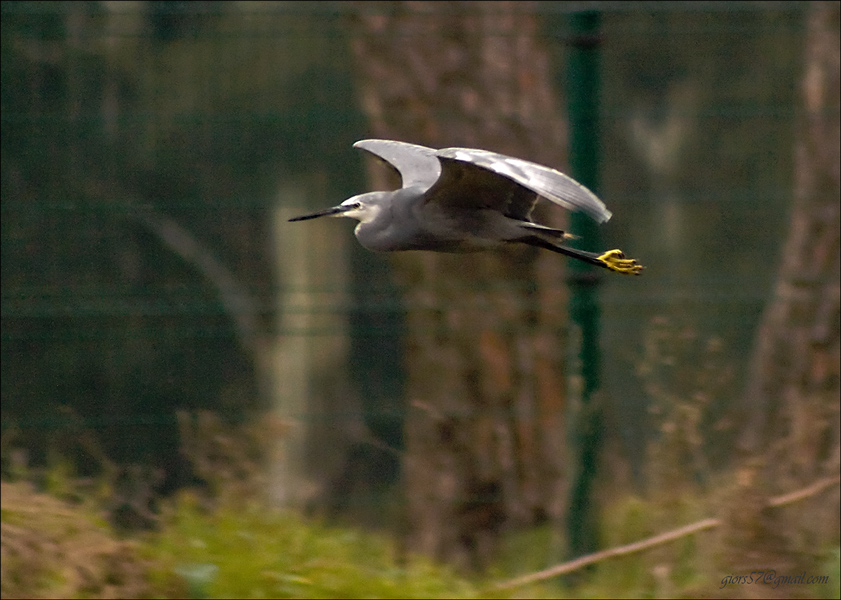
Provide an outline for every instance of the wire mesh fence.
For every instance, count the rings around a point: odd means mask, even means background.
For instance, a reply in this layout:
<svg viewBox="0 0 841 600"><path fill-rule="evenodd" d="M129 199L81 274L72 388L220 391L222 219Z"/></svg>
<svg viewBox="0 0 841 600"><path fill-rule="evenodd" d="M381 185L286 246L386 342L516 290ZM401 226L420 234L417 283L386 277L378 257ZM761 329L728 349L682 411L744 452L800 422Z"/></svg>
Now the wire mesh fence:
<svg viewBox="0 0 841 600"><path fill-rule="evenodd" d="M400 3L42 3L3 3L2 162L2 397L4 434L14 430L32 465L46 462L50 446L80 425L98 433L106 455L127 463L150 462L166 471L164 490L190 482L192 475L178 457L176 411L213 409L238 422L281 402L285 417L308 422L301 448L318 480L336 482L340 493L394 478L403 437L395 431L406 415L405 316L414 311L482 310L473 304L423 302L392 276L389 259L360 250L345 223L303 226L284 222L297 211L331 205L366 189L365 164L350 146L369 131L351 48L359 14L401 12ZM642 484L647 442L667 423L686 423L668 411L679 401L689 402L697 421L682 433L704 435L684 450L699 479L724 460L735 423L759 316L770 298L792 202L794 139L801 76L806 4L793 2L663 3L586 3L602 13L601 195L616 216L603 230L608 246L625 248L649 267L642 278L608 278L601 287L604 402L611 430ZM539 3L539 44L547 50L556 81L563 81L570 3ZM538 301L528 281L497 279L476 292L514 291L525 308ZM446 11L420 16L439 27L471 15L470 3L455 3ZM572 412L579 382L571 346L567 382ZM575 345L575 332L561 320L556 325ZM562 108L566 90L555 85L556 102Z"/></svg>

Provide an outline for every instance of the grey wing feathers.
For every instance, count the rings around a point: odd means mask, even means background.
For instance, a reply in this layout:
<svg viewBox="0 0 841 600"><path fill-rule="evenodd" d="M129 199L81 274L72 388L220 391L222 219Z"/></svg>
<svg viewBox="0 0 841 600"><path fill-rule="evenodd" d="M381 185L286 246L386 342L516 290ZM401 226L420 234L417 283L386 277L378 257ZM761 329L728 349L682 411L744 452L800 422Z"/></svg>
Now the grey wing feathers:
<svg viewBox="0 0 841 600"><path fill-rule="evenodd" d="M600 223L609 220L612 214L598 197L585 187L573 179L553 169L534 163L483 150L460 148L448 148L437 151L438 156L470 163L488 170L510 179L543 197L569 210L581 210Z"/></svg>
<svg viewBox="0 0 841 600"><path fill-rule="evenodd" d="M425 190L432 186L438 178L441 172L441 165L436 156L436 151L428 147L397 141L374 139L368 139L355 142L354 148L360 148L377 156L394 166L400 173L403 187L420 186Z"/></svg>

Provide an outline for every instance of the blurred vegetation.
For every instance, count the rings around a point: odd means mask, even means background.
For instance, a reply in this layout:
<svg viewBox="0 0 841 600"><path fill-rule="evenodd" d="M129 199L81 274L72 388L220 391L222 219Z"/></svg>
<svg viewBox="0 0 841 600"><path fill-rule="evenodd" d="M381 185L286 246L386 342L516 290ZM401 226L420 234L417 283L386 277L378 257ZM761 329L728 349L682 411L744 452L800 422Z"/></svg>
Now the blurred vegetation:
<svg viewBox="0 0 841 600"><path fill-rule="evenodd" d="M205 482L167 499L155 495L149 473L128 472L110 463L92 435L77 435L91 455L105 462L96 478L80 477L73 462L58 452L51 452L49 467L33 469L14 461L14 441L4 434L3 449L9 480L2 483L2 596L39 598L138 597L298 597L321 598L350 597L471 597L476 595L476 584L420 557L405 558L393 539L355 529L330 527L311 517L270 508L265 499L266 481L260 458L284 428L269 418L235 426L204 410L194 414L178 413L182 452ZM134 520L127 529L120 517L129 505Z"/></svg>
<svg viewBox="0 0 841 600"><path fill-rule="evenodd" d="M4 435L3 458L9 481L2 483L2 596L39 598L154 597L332 598L337 597L558 597L581 598L612 597L755 597L758 589L774 597L838 597L838 540L826 526L826 520L814 521L824 503L819 495L791 505L768 509L768 484L744 471L719 473L702 483L693 475L694 451L665 434L650 464L652 483L643 495L634 493L627 473L630 465L613 451L603 455L599 526L602 549L632 543L711 516L721 519L721 526L634 554L602 561L570 578L560 578L500 591L498 584L556 563L566 542L549 525L505 533L501 553L486 573L465 575L424 558L407 554L397 537L332 525L317 516L272 508L264 499L265 475L258 457L285 428L272 421L232 425L210 412L179 413L181 451L206 481L168 498L155 497L145 531L113 529L115 497L131 491L124 501L147 501L153 490L143 487L143 473L135 473L134 485L126 488L125 473L106 464L99 478L81 478L61 452L50 452L51 464L44 470L14 464L14 443ZM746 574L758 569L773 570L779 575L829 576L826 585L723 585L725 576ZM686 402L679 400L674 415L691 414L698 406L691 394ZM106 460L92 436L85 443L90 454ZM664 323L655 323L655 338L672 339ZM651 362L662 369L670 362L662 357ZM662 417L665 424L679 417Z"/></svg>
<svg viewBox="0 0 841 600"><path fill-rule="evenodd" d="M2 483L2 597L7 598L123 598L178 597L259 598L418 597L475 597L476 585L420 558L399 565L392 545L386 539L350 529L329 528L290 513L283 513L255 505L208 509L188 492L168 504L159 531L129 540L119 539L87 504L76 504L34 491L29 484Z"/></svg>
<svg viewBox="0 0 841 600"><path fill-rule="evenodd" d="M298 514L271 509L253 499L229 497L225 503L213 503L196 491L185 491L164 503L156 530L126 538L117 535L98 515L96 504L89 498L62 499L37 491L27 482L2 483L2 596L36 598L62 597L73 598L231 598L337 598L558 597L581 598L614 597L755 597L758 589L779 597L838 597L838 546L812 548L815 560L805 571L807 575L827 575L828 584L779 586L722 585L724 576L750 573L734 566L733 555L741 550L727 530L697 534L639 554L604 561L587 571L587 577L573 582L558 579L506 591L493 591L496 584L517 574L543 568L556 557L556 541L547 526L506 536L504 554L486 574L466 577L421 557L404 557L394 541L382 535L331 526ZM606 501L600 522L603 547L629 543L705 516L722 507L713 496L702 497L687 490L667 503L629 495ZM773 564L763 564L762 569L776 568L779 575L800 574ZM65 492L73 482L65 479Z"/></svg>
<svg viewBox="0 0 841 600"><path fill-rule="evenodd" d="M139 543L118 539L103 520L97 516L89 502L77 504L35 491L27 482L12 483L2 482L2 506L0 527L2 532L2 562L0 568L0 586L3 598L136 598L153 596L148 560L141 556Z"/></svg>
<svg viewBox="0 0 841 600"><path fill-rule="evenodd" d="M156 569L152 577L162 580L209 565L213 573L202 585L204 592L213 597L348 598L353 597L388 598L475 597L476 585L446 569L421 558L411 558L403 564L399 561L393 543L382 537L352 529L331 528L289 513L270 511L258 505L236 508L226 507L207 514L193 497L182 495L160 534L151 539L148 548L155 561Z"/></svg>

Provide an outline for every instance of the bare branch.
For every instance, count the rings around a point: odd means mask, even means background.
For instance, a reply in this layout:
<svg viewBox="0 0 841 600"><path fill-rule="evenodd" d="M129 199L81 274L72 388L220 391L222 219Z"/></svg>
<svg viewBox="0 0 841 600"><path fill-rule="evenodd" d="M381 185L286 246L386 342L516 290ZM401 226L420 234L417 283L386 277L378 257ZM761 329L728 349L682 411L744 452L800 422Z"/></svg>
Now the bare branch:
<svg viewBox="0 0 841 600"><path fill-rule="evenodd" d="M709 518L633 543L608 549L580 557L574 560L559 564L544 570L519 577L493 586L490 591L510 590L518 588L572 572L587 566L610 558L627 555L649 549L701 531L716 528L724 522L717 518ZM767 504L768 507L778 507L794 503L815 495L828 488L841 482L841 477L831 477L819 481L805 488L784 495L771 498Z"/></svg>
<svg viewBox="0 0 841 600"><path fill-rule="evenodd" d="M544 570L526 575L494 586L492 590L510 590L572 572L582 568L609 558L626 555L642 551L655 546L664 544L700 531L717 527L721 524L721 520L714 518L710 518L643 540L626 545L612 548L583 556L571 561L559 564Z"/></svg>
<svg viewBox="0 0 841 600"><path fill-rule="evenodd" d="M145 207L137 213L138 221L157 236L163 243L187 262L194 266L216 289L223 306L235 325L240 345L249 356L255 356L255 344L259 338L258 306L256 301L228 268L188 230L169 217Z"/></svg>

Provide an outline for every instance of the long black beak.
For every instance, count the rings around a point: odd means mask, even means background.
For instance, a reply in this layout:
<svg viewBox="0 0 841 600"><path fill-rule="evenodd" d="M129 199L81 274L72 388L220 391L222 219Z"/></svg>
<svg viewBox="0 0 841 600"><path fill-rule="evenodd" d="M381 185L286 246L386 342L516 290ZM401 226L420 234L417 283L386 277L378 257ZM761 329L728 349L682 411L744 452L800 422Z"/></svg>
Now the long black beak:
<svg viewBox="0 0 841 600"><path fill-rule="evenodd" d="M288 220L290 222L307 220L325 216L338 215L358 207L354 205L341 205L330 208L306 215L295 217Z"/></svg>

